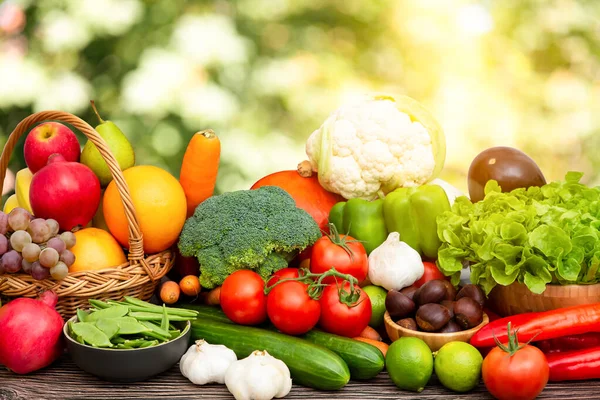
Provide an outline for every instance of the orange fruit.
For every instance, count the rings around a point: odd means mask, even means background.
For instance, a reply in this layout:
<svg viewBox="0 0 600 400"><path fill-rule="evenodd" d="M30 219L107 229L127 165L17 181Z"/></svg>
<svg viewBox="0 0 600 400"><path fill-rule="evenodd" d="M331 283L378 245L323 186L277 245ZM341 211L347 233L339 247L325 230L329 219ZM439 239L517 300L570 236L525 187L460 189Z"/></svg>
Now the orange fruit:
<svg viewBox="0 0 600 400"><path fill-rule="evenodd" d="M127 183L143 237L145 254L157 253L166 250L175 243L184 225L187 207L185 194L178 180L165 170L154 166L134 166L122 172ZM123 247L129 248L129 234L128 225L122 202L114 179L108 186L104 194L103 205L104 219L110 231Z"/></svg>
<svg viewBox="0 0 600 400"><path fill-rule="evenodd" d="M104 230L96 228L85 228L75 232L76 244L70 249L75 256L75 263L68 268L70 273L82 271L87 271L104 269L118 266L128 261L122 248L112 235Z"/></svg>

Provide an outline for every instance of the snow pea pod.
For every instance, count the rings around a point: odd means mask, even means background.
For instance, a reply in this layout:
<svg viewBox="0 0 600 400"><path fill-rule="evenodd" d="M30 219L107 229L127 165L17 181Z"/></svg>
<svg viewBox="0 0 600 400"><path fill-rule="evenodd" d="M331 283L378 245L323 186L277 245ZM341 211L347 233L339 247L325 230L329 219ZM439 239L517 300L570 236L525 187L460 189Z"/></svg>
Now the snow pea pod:
<svg viewBox="0 0 600 400"><path fill-rule="evenodd" d="M116 318L125 316L130 310L125 306L115 305L108 308L102 309L98 311L91 313L87 318L87 322L91 322L96 321L100 319L107 318Z"/></svg>
<svg viewBox="0 0 600 400"><path fill-rule="evenodd" d="M118 322L113 319L104 318L99 320L95 322L96 327L102 331L111 339L117 335L120 331Z"/></svg>
<svg viewBox="0 0 600 400"><path fill-rule="evenodd" d="M106 334L96 327L93 323L87 322L79 322L73 324L72 327L74 333L82 338L84 342L94 347L113 347L113 345L110 341Z"/></svg>
<svg viewBox="0 0 600 400"><path fill-rule="evenodd" d="M76 313L78 322L87 322L87 318L89 315L89 313L81 309L77 309Z"/></svg>
<svg viewBox="0 0 600 400"><path fill-rule="evenodd" d="M130 335L135 334L146 333L151 330L146 327L139 322L133 317L121 317L112 319L119 325L119 335Z"/></svg>
<svg viewBox="0 0 600 400"><path fill-rule="evenodd" d="M140 323L148 328L155 333L165 337L170 337L170 332L167 330L163 329L155 324L149 321L140 321Z"/></svg>

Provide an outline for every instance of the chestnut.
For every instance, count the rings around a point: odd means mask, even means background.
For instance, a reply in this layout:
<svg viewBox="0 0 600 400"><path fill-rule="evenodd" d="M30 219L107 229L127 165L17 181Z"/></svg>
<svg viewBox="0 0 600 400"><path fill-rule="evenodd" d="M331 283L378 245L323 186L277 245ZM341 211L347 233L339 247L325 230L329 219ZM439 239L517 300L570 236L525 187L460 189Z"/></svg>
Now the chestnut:
<svg viewBox="0 0 600 400"><path fill-rule="evenodd" d="M451 282L446 280L441 280L441 282L445 285L446 289L446 294L444 298L444 300L454 300L457 294L457 290Z"/></svg>
<svg viewBox="0 0 600 400"><path fill-rule="evenodd" d="M390 290L386 296L385 303L385 307L389 314L392 319L400 319L405 317L413 313L416 307L414 302L410 298L398 291L394 290Z"/></svg>
<svg viewBox="0 0 600 400"><path fill-rule="evenodd" d="M400 326L406 329L411 330L417 331L418 329L416 321L412 318L403 318L405 319L398 320L397 323Z"/></svg>
<svg viewBox="0 0 600 400"><path fill-rule="evenodd" d="M429 332L434 332L440 329L450 321L450 313L448 309L440 304L433 303L429 303L419 307L419 308L416 314L416 321L418 326L423 330Z"/></svg>
<svg viewBox="0 0 600 400"><path fill-rule="evenodd" d="M473 299L469 297L463 297L455 302L454 307L455 321L464 329L470 329L477 326L482 322L483 318L483 311L481 306L478 302Z"/></svg>
<svg viewBox="0 0 600 400"><path fill-rule="evenodd" d="M419 289L415 286L413 285L404 288L400 290L400 292L408 297L412 300L414 301L414 296L415 292Z"/></svg>
<svg viewBox="0 0 600 400"><path fill-rule="evenodd" d="M472 284L467 284L459 290L456 296L455 300L458 300L464 297L468 297L471 298L479 303L482 308L484 304L486 299L486 298L482 290L479 286Z"/></svg>
<svg viewBox="0 0 600 400"><path fill-rule="evenodd" d="M419 305L424 305L430 303L438 303L443 300L446 296L447 292L446 285L440 280L432 280L427 282L422 286L419 289L415 294L414 297L415 302Z"/></svg>
<svg viewBox="0 0 600 400"><path fill-rule="evenodd" d="M448 309L452 318L454 318L454 307L455 301L449 300L442 300L440 304Z"/></svg>
<svg viewBox="0 0 600 400"><path fill-rule="evenodd" d="M460 326L453 320L450 320L447 324L438 331L440 333L453 333L458 332L462 330Z"/></svg>

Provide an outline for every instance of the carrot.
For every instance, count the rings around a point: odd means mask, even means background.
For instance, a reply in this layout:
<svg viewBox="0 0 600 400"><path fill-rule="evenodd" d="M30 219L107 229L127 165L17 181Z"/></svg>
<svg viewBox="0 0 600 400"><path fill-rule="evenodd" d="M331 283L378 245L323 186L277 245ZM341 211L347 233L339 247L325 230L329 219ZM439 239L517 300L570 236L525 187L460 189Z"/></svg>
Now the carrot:
<svg viewBox="0 0 600 400"><path fill-rule="evenodd" d="M382 339L379 333L373 328L369 326L366 326L364 330L359 334L359 338L360 337L377 341L381 341Z"/></svg>
<svg viewBox="0 0 600 400"><path fill-rule="evenodd" d="M221 148L220 140L211 129L199 132L193 135L186 149L181 166L179 181L185 193L187 201L187 216L190 217L194 212L196 207L205 200L213 195L215 187L219 165Z"/></svg>
<svg viewBox="0 0 600 400"><path fill-rule="evenodd" d="M389 345L384 342L370 339L362 337L355 337L354 339L358 341L364 342L372 345L376 347L383 353L384 357L386 356L387 351L389 347Z"/></svg>
<svg viewBox="0 0 600 400"><path fill-rule="evenodd" d="M167 281L162 284L160 291L160 297L163 302L167 304L173 304L177 302L179 298L180 294L180 287L176 282L172 281Z"/></svg>
<svg viewBox="0 0 600 400"><path fill-rule="evenodd" d="M190 296L196 296L201 292L201 288L198 277L194 275L188 275L180 280L179 285L181 290L185 295Z"/></svg>
<svg viewBox="0 0 600 400"><path fill-rule="evenodd" d="M205 303L209 305L220 305L220 296L221 288L220 286L215 288L208 292L207 297L206 295Z"/></svg>

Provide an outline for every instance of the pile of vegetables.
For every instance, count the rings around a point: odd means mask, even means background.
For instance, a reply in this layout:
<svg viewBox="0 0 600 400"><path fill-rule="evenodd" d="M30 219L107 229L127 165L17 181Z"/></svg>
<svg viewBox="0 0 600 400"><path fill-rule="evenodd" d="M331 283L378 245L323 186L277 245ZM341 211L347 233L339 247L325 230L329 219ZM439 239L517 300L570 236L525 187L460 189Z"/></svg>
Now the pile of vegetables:
<svg viewBox="0 0 600 400"><path fill-rule="evenodd" d="M305 211L297 207L293 198L281 188L273 186L266 186L253 190L240 190L210 197L199 205L192 216L185 223L178 245L181 254L186 257L196 256L200 264L200 284L206 288L213 288L222 284L227 276L239 269L252 269L265 279L277 270L287 267L289 262L301 251L315 242L321 235L318 223Z"/></svg>
<svg viewBox="0 0 600 400"><path fill-rule="evenodd" d="M534 293L543 293L547 284L589 284L600 282L600 188L593 188L580 183L583 173L568 172L564 182L553 182L539 187L519 188L507 193L503 192L495 180L488 181L485 188L485 197L482 201L473 203L465 197L458 198L450 211L445 212L437 218L439 239L443 242L439 251L438 266L447 275L453 275L453 282L457 284L464 261L468 261L471 271L471 281L479 285L488 294L497 284L508 285L516 281L523 283Z"/></svg>

